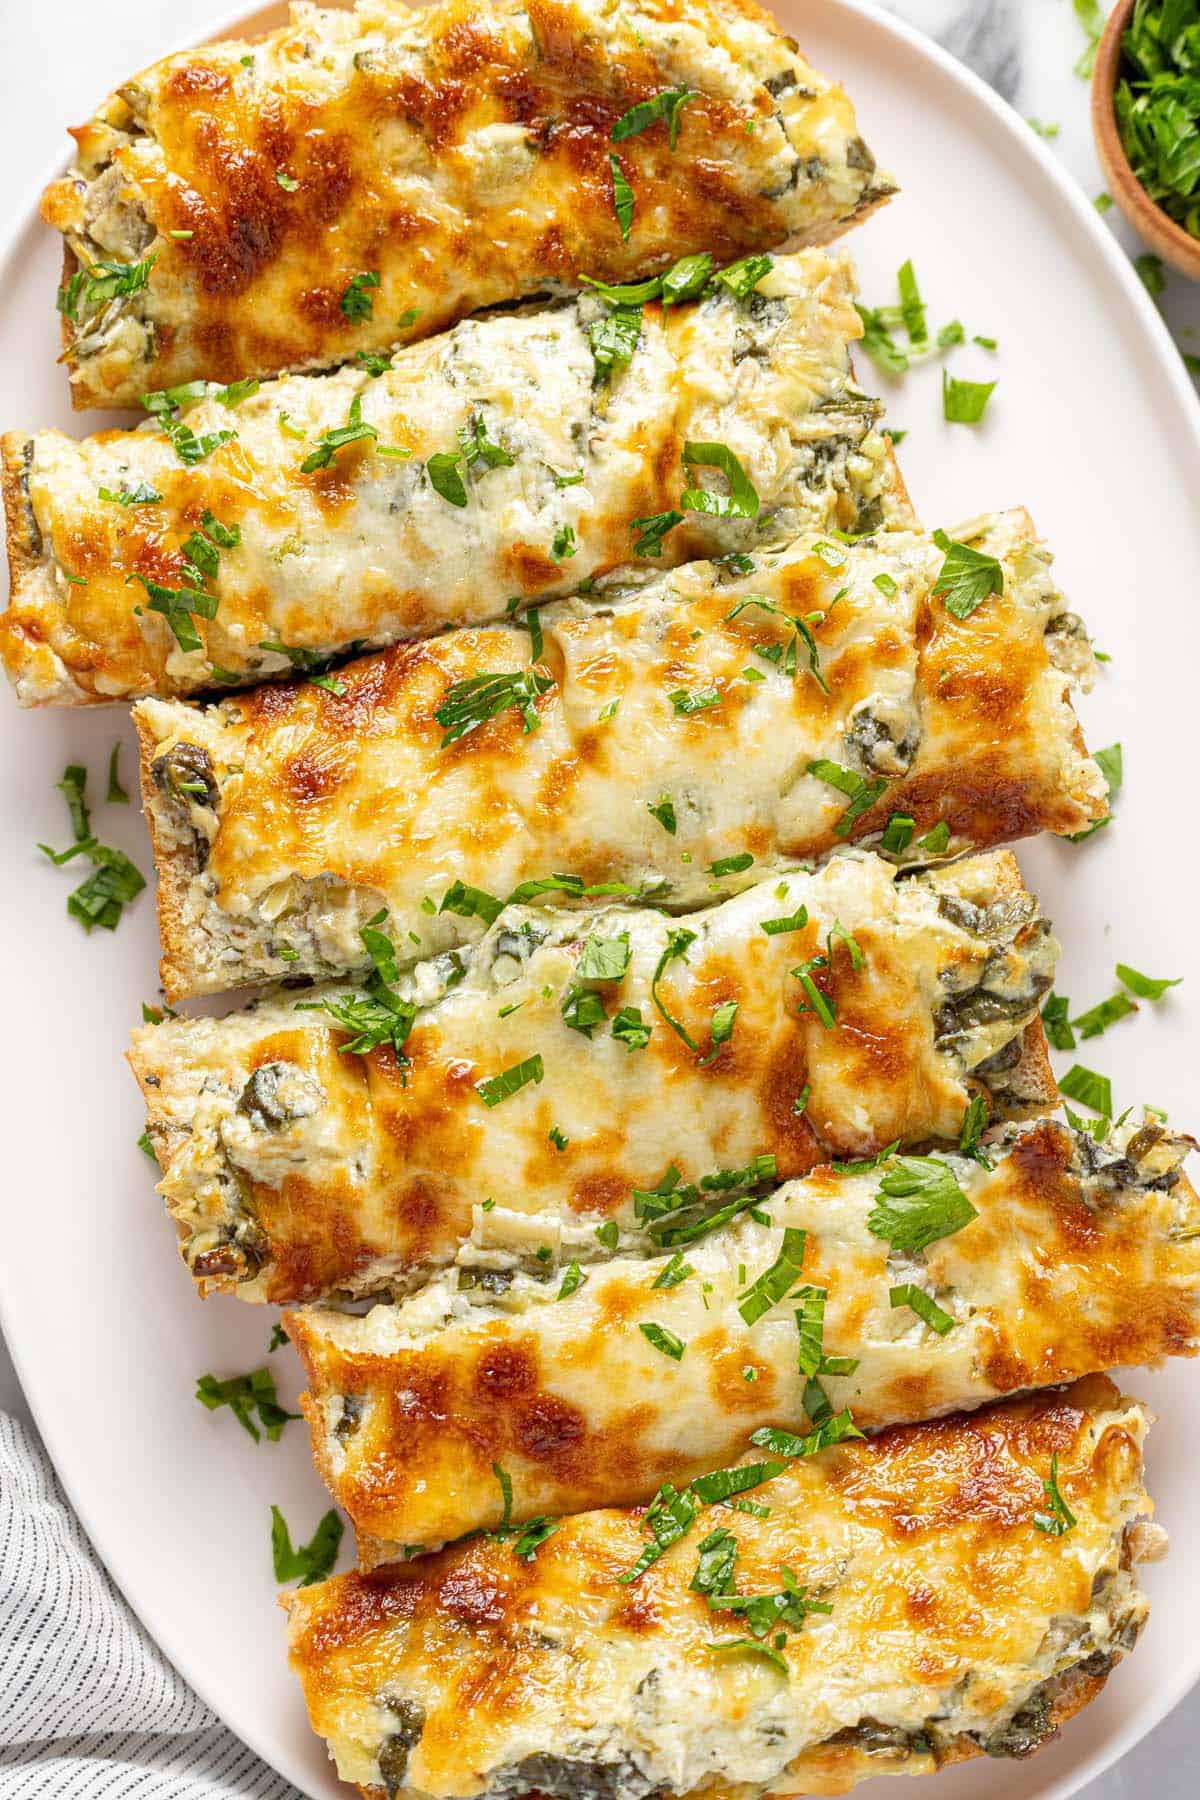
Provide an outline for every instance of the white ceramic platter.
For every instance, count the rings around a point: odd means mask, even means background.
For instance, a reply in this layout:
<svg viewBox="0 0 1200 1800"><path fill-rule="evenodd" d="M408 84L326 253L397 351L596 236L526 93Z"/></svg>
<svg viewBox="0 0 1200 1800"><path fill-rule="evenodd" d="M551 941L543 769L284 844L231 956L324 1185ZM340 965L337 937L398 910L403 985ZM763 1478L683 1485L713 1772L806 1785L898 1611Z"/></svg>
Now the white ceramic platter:
<svg viewBox="0 0 1200 1800"><path fill-rule="evenodd" d="M969 339L950 364L959 376L1000 381L980 429L942 423L938 369L926 366L888 391L893 423L909 431L900 455L917 504L929 525L950 525L987 508L1025 502L1058 552L1061 578L1113 660L1083 714L1092 745L1123 741L1127 775L1116 825L1084 847L1039 843L1022 858L1066 944L1061 988L1082 1008L1106 996L1118 958L1154 974L1188 977L1178 997L1119 1026L1084 1058L1113 1075L1119 1105L1147 1098L1194 1128L1200 1121L1194 1020L1200 1019L1200 958L1192 915L1197 875L1192 736L1200 709L1200 411L1160 319L1104 227L1026 125L968 73L892 19L847 0L784 0L777 10L820 69L845 80L871 142L905 193L853 239L868 302L892 301L897 265L913 258L936 325L961 318ZM275 1446L255 1446L227 1412L210 1415L192 1399L197 1374L242 1372L264 1362L273 1316L230 1300L195 1301L136 1141L143 1119L121 1054L141 1000L156 997L156 934L149 892L112 935L85 936L63 909L73 869L52 870L34 845L68 840L56 781L67 761L86 760L98 800L113 738L123 738L125 778L133 779L132 735L122 711L22 714L0 694L0 929L10 1029L0 1048L0 1089L7 1101L0 1293L5 1331L37 1419L68 1491L100 1553L154 1637L227 1723L310 1797L340 1793L287 1669L269 1547L270 1502L306 1538L326 1504L298 1424ZM937 1779L939 1800L1064 1800L1147 1732L1200 1674L1200 1540L1196 1537L1194 1446L1200 1438L1200 1369L1130 1378L1161 1412L1150 1450L1151 1484L1175 1545L1168 1565L1147 1572L1155 1612L1139 1651L1063 1739L1029 1763L967 1765ZM57 245L29 212L3 270L0 357L3 426L95 428L96 418L72 420L56 352ZM148 845L134 808L97 808L101 832L149 866ZM270 1359L289 1403L299 1384L287 1350ZM997 355L969 344L975 333L999 339Z"/></svg>

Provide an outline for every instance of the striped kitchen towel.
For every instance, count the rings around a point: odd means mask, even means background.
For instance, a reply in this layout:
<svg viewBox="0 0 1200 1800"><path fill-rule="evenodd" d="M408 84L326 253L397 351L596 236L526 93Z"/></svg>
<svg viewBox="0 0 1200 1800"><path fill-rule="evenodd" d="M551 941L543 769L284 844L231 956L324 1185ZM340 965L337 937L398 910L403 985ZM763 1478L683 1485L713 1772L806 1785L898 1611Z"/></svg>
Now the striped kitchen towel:
<svg viewBox="0 0 1200 1800"><path fill-rule="evenodd" d="M64 1499L40 1440L19 1422L0 1413L0 1800L302 1800L296 1789L272 1772L216 1719L154 1645L117 1592Z"/></svg>

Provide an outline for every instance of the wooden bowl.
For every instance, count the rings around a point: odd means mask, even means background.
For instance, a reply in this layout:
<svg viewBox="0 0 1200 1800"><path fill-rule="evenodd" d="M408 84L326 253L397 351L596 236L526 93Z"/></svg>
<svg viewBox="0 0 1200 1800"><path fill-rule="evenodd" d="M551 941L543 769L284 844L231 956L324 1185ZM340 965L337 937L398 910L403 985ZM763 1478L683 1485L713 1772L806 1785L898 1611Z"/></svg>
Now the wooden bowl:
<svg viewBox="0 0 1200 1800"><path fill-rule="evenodd" d="M1188 233L1150 198L1130 166L1119 133L1114 110L1114 96L1120 60L1121 40L1134 7L1134 0L1116 0L1097 50L1091 88L1092 127L1097 151L1112 196L1130 223L1153 251L1178 272L1192 279L1200 279L1200 240Z"/></svg>

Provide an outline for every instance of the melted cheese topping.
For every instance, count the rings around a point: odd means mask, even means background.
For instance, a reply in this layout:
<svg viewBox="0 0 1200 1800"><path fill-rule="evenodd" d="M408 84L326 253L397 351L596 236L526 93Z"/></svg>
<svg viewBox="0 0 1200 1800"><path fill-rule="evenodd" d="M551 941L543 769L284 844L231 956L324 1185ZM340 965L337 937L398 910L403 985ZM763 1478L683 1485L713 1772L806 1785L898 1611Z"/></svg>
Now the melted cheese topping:
<svg viewBox="0 0 1200 1800"><path fill-rule="evenodd" d="M511 1521L646 1501L665 1480L678 1484L740 1455L750 1431L765 1424L808 1430L795 1315L799 1284L824 1289L824 1353L856 1359L852 1372L821 1378L834 1411L849 1406L864 1431L977 1406L999 1394L1067 1381L1116 1363L1143 1365L1196 1350L1200 1326L1200 1204L1177 1168L1190 1147L1156 1126L1128 1127L1101 1154L1059 1124L1042 1121L989 1146L993 1169L955 1157L947 1164L979 1216L918 1254L897 1253L867 1223L880 1191L880 1175L817 1171L674 1257L624 1258L584 1270L582 1286L560 1299L560 1278L491 1270L474 1249L412 1299L358 1317L314 1309L289 1314L285 1324L309 1374L303 1403L321 1472L358 1531L362 1565L397 1559L404 1545L434 1545L501 1522L503 1510L496 1463L511 1477ZM782 1254L785 1228L805 1234L801 1256L779 1302L748 1323L738 1303ZM921 1288L951 1322L942 1336L889 1293L906 1282ZM686 1346L677 1361L653 1346L639 1327L658 1324Z"/></svg>
<svg viewBox="0 0 1200 1800"><path fill-rule="evenodd" d="M346 1575L288 1596L290 1651L315 1730L327 1739L340 1774L368 1795L505 1796L528 1789L629 1800L648 1795L838 1793L869 1772L925 1773L957 1755L1023 1753L1052 1730L1056 1689L1070 1671L1106 1670L1134 1638L1148 1608L1128 1571L1127 1525L1150 1506L1139 1479L1145 1413L1100 1378L1061 1394L1015 1401L942 1422L906 1427L793 1464L750 1496L771 1506L767 1520L714 1506L634 1584L619 1584L649 1540L640 1513L605 1511L568 1518L526 1564L507 1543L481 1537L408 1565ZM810 1615L779 1650L788 1674L748 1652L711 1653L711 1642L747 1635L742 1621L689 1589L701 1541L718 1526L738 1540L735 1589L745 1595L779 1593L785 1569L831 1612ZM1077 1522L1062 1538L1035 1529L1054 1454L1060 1489Z"/></svg>
<svg viewBox="0 0 1200 1800"><path fill-rule="evenodd" d="M1070 672L1090 676L1090 647L1061 633L1065 602L1049 575L1049 561L1020 513L992 519L975 541L1003 560L1005 590L959 622L932 593L944 556L928 536L895 531L849 546L806 537L739 577L712 563L540 609L539 671L554 683L537 699L535 731L512 706L445 749L436 712L455 683L528 668L534 646L521 624L447 634L423 647L364 659L340 672L341 695L307 684L258 691L205 710L150 700L136 709L147 774L143 792L159 859L164 984L171 999L286 974L343 975L368 962L359 927L381 909L402 963L479 938L480 920L434 910L455 878L500 898L554 870L649 893L672 910L692 909L757 878L773 858L819 856L838 845L849 798L807 768L822 757L883 790L849 832L874 844L892 812L914 818L908 859L935 825L949 829L948 854L1045 828L1076 832L1103 812L1103 780L1083 749L1069 699L1062 647L1079 651ZM209 780L180 786L172 772L200 751ZM795 620L810 620L817 674ZM717 703L680 713L687 695L712 696Z"/></svg>
<svg viewBox="0 0 1200 1800"><path fill-rule="evenodd" d="M816 250L780 261L744 303L723 290L697 305L645 309L640 342L628 365L598 385L587 331L607 310L597 297L467 321L445 336L397 353L391 370L373 377L361 367L271 382L231 407L213 394L179 410L179 423L201 440L236 433L189 465L156 423L76 441L54 431L2 440L15 591L0 630L0 655L23 703L82 703L150 692L187 693L224 678L277 677L360 643L383 644L501 615L516 602L562 594L635 557L634 520L674 508L688 485L722 485L722 474L680 466L685 442L724 443L740 461L760 500L753 520L691 514L664 537L658 566L785 541L797 533L912 521L875 422L880 408L853 383L848 345L861 334L848 261ZM166 615L148 606L147 580L172 590L200 585L215 601L215 617L192 616L200 648L182 649ZM459 506L431 483L430 458L456 454L479 422L509 463L458 463L467 504ZM225 528L216 568L188 573L186 545L207 511ZM302 470L327 433L346 426L354 407L373 433L335 448L324 468ZM100 497L148 491L161 499L129 506Z"/></svg>
<svg viewBox="0 0 1200 1800"><path fill-rule="evenodd" d="M892 1141L956 1140L969 1093L965 1072L997 1056L993 1085L1002 1090L1021 1035L1051 979L1057 950L1009 855L998 853L902 881L882 859L851 852L814 873L788 873L692 917L682 943L659 911L614 909L585 915L509 907L475 949L422 964L400 985L418 1004L402 1062L390 1047L347 1054L348 1035L326 1015L283 996L229 1017L174 1020L136 1033L133 1063L145 1094L166 1197L193 1274L253 1299L306 1300L334 1288L368 1290L450 1260L471 1229L474 1206L490 1197L489 1221L510 1247L599 1254L594 1229L607 1220L632 1228L631 1189L654 1185L673 1162L688 1182L769 1153L784 1180L829 1158L867 1155ZM588 940L628 934L628 968L620 980L585 981L577 970ZM830 953L833 966L815 965L836 1010L824 1024L789 972ZM538 1056L542 1077L488 1106L476 1086ZM585 1033L568 1022L577 990L601 996L606 1018ZM629 1007L650 1030L646 1047L633 1048L611 1028L616 1013ZM714 1018L735 1002L731 1036L713 1041ZM336 987L306 995L306 1006L348 997ZM767 934L762 921L796 917L796 929Z"/></svg>
<svg viewBox="0 0 1200 1800"><path fill-rule="evenodd" d="M618 7L597 0L449 0L414 12L383 0L361 0L354 12L297 5L292 26L260 41L210 44L167 58L123 85L77 133L79 165L46 191L42 211L83 267L100 258L154 259L146 286L66 320L64 336L77 405L137 404L143 391L203 377L222 381L332 363L395 342L401 319L422 336L482 307L576 284L581 273L626 282L685 254L711 251L720 263L785 242L823 242L892 191L859 137L846 94L813 71L765 12L743 0L660 0ZM610 132L631 106L686 85L675 148L663 121L614 145ZM613 151L634 191L633 225L623 241L613 195ZM354 276L377 274L366 308L341 304Z"/></svg>

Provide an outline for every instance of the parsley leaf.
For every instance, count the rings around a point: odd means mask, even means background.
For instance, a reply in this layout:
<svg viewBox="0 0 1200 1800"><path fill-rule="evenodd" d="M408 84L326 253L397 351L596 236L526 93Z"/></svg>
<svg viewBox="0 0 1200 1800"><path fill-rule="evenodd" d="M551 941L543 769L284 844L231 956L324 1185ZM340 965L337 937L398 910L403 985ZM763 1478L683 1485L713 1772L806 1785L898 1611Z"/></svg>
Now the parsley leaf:
<svg viewBox="0 0 1200 1800"><path fill-rule="evenodd" d="M1067 1504L1060 1490L1058 1476L1058 1456L1055 1452L1051 1458L1051 1469L1049 1478L1043 1481L1044 1494L1049 1507L1049 1513L1034 1513L1033 1523L1036 1529L1047 1535L1061 1537L1075 1527L1077 1521Z"/></svg>
<svg viewBox="0 0 1200 1800"><path fill-rule="evenodd" d="M686 960L687 951L696 939L697 933L685 927L681 927L668 932L665 946L659 958L651 984L651 998L661 1017L690 1050L698 1054L699 1047L684 1025L668 1011L659 993L659 984L668 966L676 960Z"/></svg>
<svg viewBox="0 0 1200 1800"><path fill-rule="evenodd" d="M712 278L712 287L723 286L738 300L745 300L773 268L773 258L765 253L745 257L717 272Z"/></svg>
<svg viewBox="0 0 1200 1800"><path fill-rule="evenodd" d="M527 734L537 729L539 724L535 701L555 684L552 676L531 667L517 671L474 676L455 683L449 688L434 714L437 723L445 728L440 747L444 749L497 715L511 708L519 709L523 723L523 732Z"/></svg>
<svg viewBox="0 0 1200 1800"><path fill-rule="evenodd" d="M1069 1001L1067 997L1059 995L1052 991L1048 996L1040 1014L1047 1038L1053 1048L1063 1051L1076 1049L1076 1041L1069 1017Z"/></svg>
<svg viewBox="0 0 1200 1800"><path fill-rule="evenodd" d="M868 1230L900 1252L920 1252L933 1242L959 1232L977 1216L976 1210L961 1189L949 1165L935 1157L898 1155L882 1176L874 1207L867 1219Z"/></svg>
<svg viewBox="0 0 1200 1800"><path fill-rule="evenodd" d="M1076 1063L1058 1082L1060 1093L1108 1119L1112 1117L1113 1108L1111 1082L1109 1078Z"/></svg>
<svg viewBox="0 0 1200 1800"><path fill-rule="evenodd" d="M588 325L587 334L594 361L596 378L599 383L608 380L616 369L629 364L637 348L642 328L642 307L621 305Z"/></svg>
<svg viewBox="0 0 1200 1800"><path fill-rule="evenodd" d="M676 835L677 829L677 819L673 803L669 796L663 795L657 802L647 803L647 810L663 827L672 836Z"/></svg>
<svg viewBox="0 0 1200 1800"><path fill-rule="evenodd" d="M1110 808L1121 790L1123 783L1123 748L1119 743L1104 748L1095 752L1093 758L1106 782ZM1068 841L1075 843L1085 841L1112 823L1112 810L1106 816L1094 822L1079 833L1071 834Z"/></svg>
<svg viewBox="0 0 1200 1800"><path fill-rule="evenodd" d="M635 554L641 557L658 556L662 551L663 540L668 532L684 520L684 513L671 509L657 514L638 517L630 521L630 529L638 533L634 546Z"/></svg>
<svg viewBox="0 0 1200 1800"><path fill-rule="evenodd" d="M909 1307L919 1319L940 1336L944 1336L956 1326L953 1317L947 1313L923 1290L914 1284L904 1284L889 1288L890 1305L893 1310L902 1307Z"/></svg>
<svg viewBox="0 0 1200 1800"><path fill-rule="evenodd" d="M758 495L738 458L728 446L715 442L689 441L684 444L683 461L686 472L690 473L693 467L715 468L725 475L730 491L724 496L707 489L689 488L683 493L680 503L683 509L722 518L735 517L751 518L757 516L760 504Z"/></svg>
<svg viewBox="0 0 1200 1800"><path fill-rule="evenodd" d="M293 1548L288 1527L277 1506L271 1505L271 1540L275 1579L280 1583L298 1578L300 1587L307 1586L324 1579L331 1571L336 1560L344 1528L343 1521L335 1510L331 1509L324 1514L309 1542Z"/></svg>
<svg viewBox="0 0 1200 1800"><path fill-rule="evenodd" d="M944 552L945 560L932 590L933 596L943 598L946 607L957 619L966 620L989 595L1004 593L1004 578L1002 566L998 560L967 545L950 539L940 528L933 533L935 544Z"/></svg>
<svg viewBox="0 0 1200 1800"><path fill-rule="evenodd" d="M1115 968L1118 979L1137 997L1153 1001L1159 1000L1170 988L1181 984L1183 978L1152 978L1142 974L1125 964L1118 963Z"/></svg>
<svg viewBox="0 0 1200 1800"><path fill-rule="evenodd" d="M377 271L365 271L352 276L340 299L340 309L348 320L356 323L373 317L373 299L369 289L379 289L381 278Z"/></svg>
<svg viewBox="0 0 1200 1800"><path fill-rule="evenodd" d="M997 382L979 383L953 377L945 368L943 374L943 415L946 421L976 425L982 420L989 399L996 386Z"/></svg>
<svg viewBox="0 0 1200 1800"><path fill-rule="evenodd" d="M849 1408L837 1413L831 1414L806 1435L799 1435L779 1428L761 1427L750 1434L750 1441L753 1445L770 1450L772 1454L798 1460L807 1458L842 1442L863 1438L864 1434L854 1425Z"/></svg>
<svg viewBox="0 0 1200 1800"><path fill-rule="evenodd" d="M355 395L349 406L347 422L344 426L330 429L320 434L317 448L304 458L300 465L301 472L307 474L330 465L336 452L350 443L361 440L378 440L377 428L362 420L362 395Z"/></svg>
<svg viewBox="0 0 1200 1800"><path fill-rule="evenodd" d="M624 1044L630 1052L647 1047L653 1026L643 1021L640 1008L635 1006L627 1006L622 1008L613 1016L611 1029L613 1037Z"/></svg>
<svg viewBox="0 0 1200 1800"><path fill-rule="evenodd" d="M576 973L581 979L608 982L620 981L628 970L630 959L630 933L626 931L609 940L593 934L588 937Z"/></svg>
<svg viewBox="0 0 1200 1800"><path fill-rule="evenodd" d="M680 1361L685 1353L686 1345L677 1335L664 1326L652 1321L639 1322L638 1329L646 1340L655 1348L673 1360Z"/></svg>
<svg viewBox="0 0 1200 1800"><path fill-rule="evenodd" d="M108 803L129 804L129 795L120 783L119 762L121 745L118 740L110 753L106 799Z"/></svg>
<svg viewBox="0 0 1200 1800"><path fill-rule="evenodd" d="M613 206L619 225L622 238L625 242L629 241L635 205L635 196L619 159L614 153L610 153L609 161L612 183Z"/></svg>
<svg viewBox="0 0 1200 1800"><path fill-rule="evenodd" d="M265 1367L248 1374L221 1379L207 1373L198 1378L195 1398L211 1411L228 1405L238 1422L256 1442L261 1441L260 1425L270 1442L278 1441L287 1422L300 1418L302 1414L289 1412L279 1404L274 1378ZM258 1416L258 1425L253 1421L255 1412Z"/></svg>
<svg viewBox="0 0 1200 1800"><path fill-rule="evenodd" d="M146 482L140 482L132 489L122 487L116 490L101 486L98 491L100 499L127 507L149 505L161 503L163 496Z"/></svg>
<svg viewBox="0 0 1200 1800"><path fill-rule="evenodd" d="M780 1251L776 1261L755 1280L738 1299L738 1310L747 1325L752 1325L786 1297L795 1282L800 1278L804 1257L806 1233L802 1230L785 1226Z"/></svg>
<svg viewBox="0 0 1200 1800"><path fill-rule="evenodd" d="M476 1083L476 1090L487 1107L492 1108L513 1095L529 1084L540 1084L544 1077L543 1059L540 1054L534 1054L503 1071L499 1074Z"/></svg>
<svg viewBox="0 0 1200 1800"><path fill-rule="evenodd" d="M850 804L833 825L833 834L841 839L848 836L859 818L871 808L884 792L887 783L881 778L870 780L828 759L820 758L808 763L806 772L834 787L848 797Z"/></svg>
<svg viewBox="0 0 1200 1800"><path fill-rule="evenodd" d="M611 141L617 142L639 134L660 120L668 124L669 146L672 151L676 148L682 109L695 93L684 85L662 92L629 108L614 124L611 131Z"/></svg>

